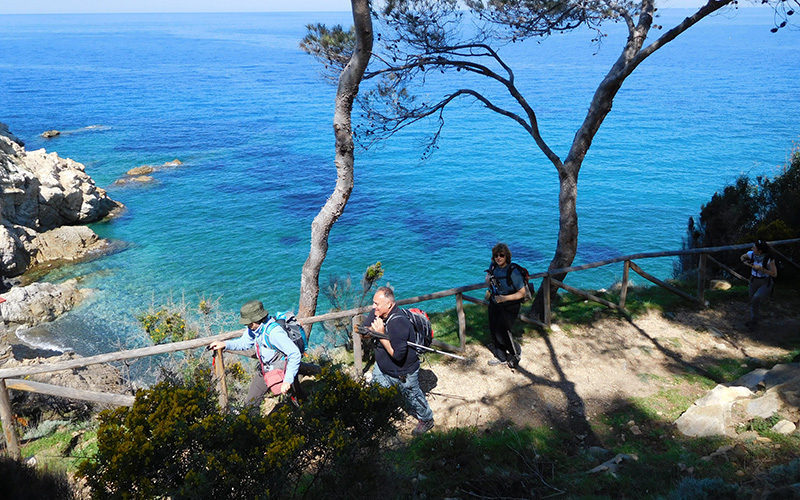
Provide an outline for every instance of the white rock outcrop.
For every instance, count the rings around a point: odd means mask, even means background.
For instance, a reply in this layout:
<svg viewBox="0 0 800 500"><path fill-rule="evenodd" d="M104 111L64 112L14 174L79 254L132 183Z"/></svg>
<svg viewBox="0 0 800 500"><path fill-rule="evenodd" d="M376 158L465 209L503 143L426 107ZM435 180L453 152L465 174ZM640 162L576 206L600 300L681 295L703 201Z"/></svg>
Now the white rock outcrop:
<svg viewBox="0 0 800 500"><path fill-rule="evenodd" d="M59 284L41 282L22 287L14 287L3 295L6 301L0 304L0 316L4 322L20 325L33 326L46 322L52 321L62 314L70 310L92 291L88 289L79 289L75 279Z"/></svg>
<svg viewBox="0 0 800 500"><path fill-rule="evenodd" d="M51 260L74 260L84 258L88 252L100 250L99 238L90 235L91 230L76 226L103 219L124 207L120 204L109 198L104 190L97 187L92 179L86 174L84 165L69 159L60 158L56 153L48 153L43 149L28 153L20 140L10 133L6 125L0 122L0 278L20 275L33 265Z"/></svg>
<svg viewBox="0 0 800 500"><path fill-rule="evenodd" d="M756 418L767 419L777 415L784 417L773 427L773 431L785 434L794 433L800 420L800 363L777 364L771 369L757 369L747 374L736 381L726 385L719 385L693 404L675 422L677 429L686 436L697 437L721 435L734 436L737 432L737 428Z"/></svg>

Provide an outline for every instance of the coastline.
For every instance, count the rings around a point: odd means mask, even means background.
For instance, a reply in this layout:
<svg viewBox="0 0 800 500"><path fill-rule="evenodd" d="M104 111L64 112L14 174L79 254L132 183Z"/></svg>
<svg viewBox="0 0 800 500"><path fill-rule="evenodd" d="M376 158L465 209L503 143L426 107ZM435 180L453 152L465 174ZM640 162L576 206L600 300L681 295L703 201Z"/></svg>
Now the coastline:
<svg viewBox="0 0 800 500"><path fill-rule="evenodd" d="M93 290L79 288L77 280L72 279L59 283L38 282L39 270L51 270L64 263L74 263L94 259L117 248L109 241L101 238L85 224L117 216L125 207L110 198L85 171L84 165L43 149L27 152L22 141L12 134L6 124L0 124L0 259L2 266L0 270L0 316L2 323L0 334L0 348L7 362L10 352L15 359L37 358L68 354L70 350L56 351L47 346L38 346L27 343L15 333L20 329L50 322L69 311L91 294Z"/></svg>

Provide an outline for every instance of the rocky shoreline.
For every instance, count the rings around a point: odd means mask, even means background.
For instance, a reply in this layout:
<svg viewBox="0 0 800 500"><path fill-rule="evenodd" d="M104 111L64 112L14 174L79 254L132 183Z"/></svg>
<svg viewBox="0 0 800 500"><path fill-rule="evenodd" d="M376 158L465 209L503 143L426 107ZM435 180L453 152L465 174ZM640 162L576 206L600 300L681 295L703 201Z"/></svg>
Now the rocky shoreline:
<svg viewBox="0 0 800 500"><path fill-rule="evenodd" d="M109 244L83 225L112 217L124 209L123 205L113 200L86 174L84 165L41 149L31 152L25 150L23 142L13 135L5 124L0 123L0 211L0 276L4 281L21 275L33 267L60 260L75 261L103 251Z"/></svg>
<svg viewBox="0 0 800 500"><path fill-rule="evenodd" d="M28 346L16 336L17 329L51 321L71 309L93 291L79 288L76 279L57 284L37 282L28 283L39 268L45 270L61 264L95 258L116 249L111 243L97 236L86 224L113 217L124 211L124 206L110 198L104 190L96 186L82 164L42 149L30 152L25 150L24 143L10 132L7 125L0 123L0 300L0 367L16 366L20 364L57 361L77 356L72 352L63 353ZM122 380L117 370L109 366L99 366L67 373L46 374L36 380L94 390L104 390L111 386L118 388ZM64 384L64 377L70 378L69 384Z"/></svg>

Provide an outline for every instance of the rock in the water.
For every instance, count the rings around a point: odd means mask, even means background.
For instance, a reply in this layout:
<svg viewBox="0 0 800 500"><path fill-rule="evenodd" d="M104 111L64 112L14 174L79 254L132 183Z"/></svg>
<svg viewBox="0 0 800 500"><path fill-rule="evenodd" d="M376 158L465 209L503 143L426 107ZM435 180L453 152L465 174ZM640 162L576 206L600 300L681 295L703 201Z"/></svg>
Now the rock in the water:
<svg viewBox="0 0 800 500"><path fill-rule="evenodd" d="M148 184L155 183L155 180L152 176L144 175L133 177L126 177L116 180L113 184L119 186L141 184Z"/></svg>
<svg viewBox="0 0 800 500"><path fill-rule="evenodd" d="M89 228L85 226L63 226L46 232L37 234L34 242L37 249L33 264L38 264L53 261L64 261L81 260L87 257L91 252L101 252L108 248L108 242L100 238Z"/></svg>
<svg viewBox="0 0 800 500"><path fill-rule="evenodd" d="M178 159L174 159L174 160L166 162L160 165L143 165L131 169L126 172L125 176L115 181L114 185L122 186L138 184L146 184L156 182L149 174L155 173L159 171L183 165L183 163Z"/></svg>
<svg viewBox="0 0 800 500"><path fill-rule="evenodd" d="M143 166L133 168L127 171L126 175L134 177L139 176L146 175L151 173L155 171L154 167L147 165L141 165Z"/></svg>

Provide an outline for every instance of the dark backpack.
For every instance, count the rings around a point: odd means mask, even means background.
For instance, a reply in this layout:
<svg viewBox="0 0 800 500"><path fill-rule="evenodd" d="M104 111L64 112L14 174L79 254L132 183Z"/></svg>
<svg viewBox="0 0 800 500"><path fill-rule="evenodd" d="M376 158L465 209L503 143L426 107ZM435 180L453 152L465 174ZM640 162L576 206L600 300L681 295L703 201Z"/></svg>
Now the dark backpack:
<svg viewBox="0 0 800 500"><path fill-rule="evenodd" d="M427 314L423 310L416 308L404 309L398 308L402 313L412 324L414 333L414 338L410 341L421 346L430 347L434 336L431 323ZM427 350L416 346L410 346L420 353L427 352Z"/></svg>
<svg viewBox="0 0 800 500"><path fill-rule="evenodd" d="M297 346L302 356L307 347L307 338L306 333L291 311L285 311L287 312L277 313L274 318L276 322L285 330L290 340L292 340Z"/></svg>
<svg viewBox="0 0 800 500"><path fill-rule="evenodd" d="M514 269L518 269L522 276L525 286L525 295L523 302L529 301L535 293L535 286L530 281L530 274L527 269L517 263L511 262L507 271L506 276L507 285L513 288L512 273ZM489 268L486 272L492 275L492 271L497 267L496 263L492 262Z"/></svg>

